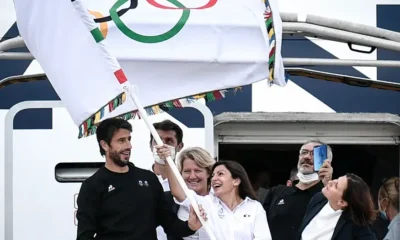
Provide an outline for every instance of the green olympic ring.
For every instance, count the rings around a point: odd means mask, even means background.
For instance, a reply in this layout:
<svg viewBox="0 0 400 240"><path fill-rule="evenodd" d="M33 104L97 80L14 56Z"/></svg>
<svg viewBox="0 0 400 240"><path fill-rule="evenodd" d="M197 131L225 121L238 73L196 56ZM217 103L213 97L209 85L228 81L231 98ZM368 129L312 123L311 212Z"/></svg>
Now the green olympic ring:
<svg viewBox="0 0 400 240"><path fill-rule="evenodd" d="M123 23L118 14L116 10L129 0L118 0L113 6L110 10L110 17L115 23L118 29L125 35L130 38L139 42L146 43L157 43L165 41L173 37L181 31L186 23L190 15L190 9L185 9L186 7L177 0L167 0L178 8L184 8L181 16L178 22L168 31L162 34L153 36L147 36L139 34L133 31Z"/></svg>

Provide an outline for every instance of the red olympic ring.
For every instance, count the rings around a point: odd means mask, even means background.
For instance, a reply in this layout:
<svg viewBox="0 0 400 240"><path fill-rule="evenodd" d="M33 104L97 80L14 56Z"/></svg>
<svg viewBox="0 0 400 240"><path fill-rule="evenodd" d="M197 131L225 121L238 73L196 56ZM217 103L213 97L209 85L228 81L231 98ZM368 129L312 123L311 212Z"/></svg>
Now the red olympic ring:
<svg viewBox="0 0 400 240"><path fill-rule="evenodd" d="M203 6L195 8L185 8L171 7L163 5L158 3L157 0L147 0L147 2L155 7L163 9L176 10L183 10L187 9L192 10L200 10L210 8L214 6L217 2L219 0L209 0L209 2Z"/></svg>

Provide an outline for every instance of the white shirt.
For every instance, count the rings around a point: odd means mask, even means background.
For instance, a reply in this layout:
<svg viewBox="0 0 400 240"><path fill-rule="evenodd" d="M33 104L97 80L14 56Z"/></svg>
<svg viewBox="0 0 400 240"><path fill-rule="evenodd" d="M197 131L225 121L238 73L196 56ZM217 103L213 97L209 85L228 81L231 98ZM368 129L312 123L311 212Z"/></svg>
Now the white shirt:
<svg viewBox="0 0 400 240"><path fill-rule="evenodd" d="M162 227L160 226L159 225L156 229L157 237L158 240L167 240L167 236L164 231ZM168 179L164 179L164 181L161 176L158 176L159 179L163 188L164 192L170 191Z"/></svg>
<svg viewBox="0 0 400 240"><path fill-rule="evenodd" d="M166 179L162 179L161 175L160 177L159 175L159 179L162 186L164 192L170 191L170 188L169 183L167 177Z"/></svg>
<svg viewBox="0 0 400 240"><path fill-rule="evenodd" d="M221 240L272 240L271 235L265 211L262 206L258 201L247 198L232 211L220 200L211 193L211 194L204 196L198 196L192 189L190 191L196 199L198 204L201 204L207 215L209 225L213 232L216 239ZM181 206L178 212L178 217L188 216L190 203L187 198L182 202L178 202L175 198L175 202ZM193 239L206 240L210 239L204 229L202 228L194 235L199 234L197 239L195 235L191 238L184 238L187 239Z"/></svg>
<svg viewBox="0 0 400 240"><path fill-rule="evenodd" d="M302 240L331 240L334 230L341 215L343 211L339 210L335 211L328 202L321 210L310 222L302 232Z"/></svg>

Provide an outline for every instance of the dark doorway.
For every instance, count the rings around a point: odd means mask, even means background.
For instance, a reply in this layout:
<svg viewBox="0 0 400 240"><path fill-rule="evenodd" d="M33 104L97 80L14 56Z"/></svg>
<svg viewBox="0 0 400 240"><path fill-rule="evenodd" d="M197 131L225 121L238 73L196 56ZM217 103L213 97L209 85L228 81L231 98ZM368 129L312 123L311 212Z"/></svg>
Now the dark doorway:
<svg viewBox="0 0 400 240"><path fill-rule="evenodd" d="M393 145L387 146L381 145L332 145L333 153L333 160L332 165L334 170L333 179L348 173L354 173L360 176L368 183L371 188L372 193L375 197L380 186L382 179L392 176L399 176L399 145ZM260 144L219 144L219 160L234 160L240 162L246 169L249 175L255 174L265 171L269 173L270 179L267 187L271 187L280 184L285 184L289 177L291 168L297 167L298 155L301 145L294 145L270 144L266 145Z"/></svg>

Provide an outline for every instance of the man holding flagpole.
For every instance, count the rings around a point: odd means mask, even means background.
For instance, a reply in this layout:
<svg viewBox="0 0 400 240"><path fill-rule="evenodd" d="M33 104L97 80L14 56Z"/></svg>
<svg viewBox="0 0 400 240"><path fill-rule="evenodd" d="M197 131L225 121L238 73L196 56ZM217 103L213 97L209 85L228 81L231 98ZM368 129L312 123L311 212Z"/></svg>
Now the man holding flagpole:
<svg viewBox="0 0 400 240"><path fill-rule="evenodd" d="M177 215L173 213L163 192L162 186L155 175L149 171L138 168L129 162L131 151L131 135L132 127L130 123L122 119L110 118L101 122L96 133L101 155L105 157L107 163L94 174L83 182L77 200L78 206L77 217L78 221L77 240L98 239L141 240L156 240L156 226L161 225L169 236L184 237L194 234L202 226L192 208L188 221L184 222L178 219ZM201 210L202 217L206 219L205 213Z"/></svg>
<svg viewBox="0 0 400 240"><path fill-rule="evenodd" d="M168 145L173 153L173 157L174 161L177 154L184 147L183 140L183 131L179 125L170 120L166 120L159 122L153 124L153 125L163 142ZM168 181L165 170L163 166L164 162L158 155L155 147L157 144L152 134L150 134L150 150L152 151L154 160L154 172L159 174L159 179L163 188L165 195L170 205L171 210L176 214L177 214L179 207L174 201L170 190ZM167 235L160 225L157 229L157 240L181 240L181 238L176 238L172 236L167 236Z"/></svg>
<svg viewBox="0 0 400 240"><path fill-rule="evenodd" d="M175 161L176 154L181 151L184 146L183 141L183 130L175 123L170 120L163 120L165 121L154 123L153 125L160 137L166 145L170 146L170 147L172 153L172 157ZM164 162L158 155L155 147L157 144L152 135L150 133L150 148L152 152L155 163L155 167L159 172L162 179L162 184L164 191L169 191L169 186L168 181L165 170L162 165L164 165Z"/></svg>

